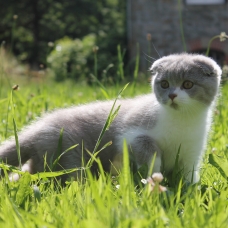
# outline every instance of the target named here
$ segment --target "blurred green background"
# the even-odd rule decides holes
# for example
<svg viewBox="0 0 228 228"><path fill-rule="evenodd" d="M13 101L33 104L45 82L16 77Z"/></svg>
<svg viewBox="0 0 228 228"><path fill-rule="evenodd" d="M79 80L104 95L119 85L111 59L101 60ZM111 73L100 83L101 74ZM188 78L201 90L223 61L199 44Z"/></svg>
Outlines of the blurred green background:
<svg viewBox="0 0 228 228"><path fill-rule="evenodd" d="M96 66L97 75L101 77L103 71L108 69L111 77L116 73L111 67L118 64L117 46L120 45L123 54L125 53L126 45L126 1L116 0L70 0L66 1L62 0L24 0L22 1L12 0L0 2L0 40L2 48L12 55L15 56L20 63L26 64L29 69L35 71L52 67L56 79L59 81L69 78L89 77L89 69L94 69L94 54L99 56L99 61ZM126 55L123 55L123 61L126 61Z"/></svg>

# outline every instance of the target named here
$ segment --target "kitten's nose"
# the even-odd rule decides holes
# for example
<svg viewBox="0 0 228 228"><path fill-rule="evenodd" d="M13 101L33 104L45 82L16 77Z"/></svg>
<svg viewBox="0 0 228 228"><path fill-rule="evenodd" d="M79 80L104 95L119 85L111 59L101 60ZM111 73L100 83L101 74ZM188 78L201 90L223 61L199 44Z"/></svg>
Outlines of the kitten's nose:
<svg viewBox="0 0 228 228"><path fill-rule="evenodd" d="M169 94L169 98L173 101L176 96L177 98L177 94Z"/></svg>

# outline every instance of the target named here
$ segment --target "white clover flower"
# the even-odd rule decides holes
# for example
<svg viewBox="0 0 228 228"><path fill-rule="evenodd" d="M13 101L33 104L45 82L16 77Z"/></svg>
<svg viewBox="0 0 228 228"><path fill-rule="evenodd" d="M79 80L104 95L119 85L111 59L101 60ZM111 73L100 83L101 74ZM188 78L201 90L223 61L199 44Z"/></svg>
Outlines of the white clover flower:
<svg viewBox="0 0 228 228"><path fill-rule="evenodd" d="M163 178L163 175L160 173L154 173L152 176L152 178L154 181L159 183L162 182Z"/></svg>
<svg viewBox="0 0 228 228"><path fill-rule="evenodd" d="M152 193L154 190L154 189L158 189L159 193L162 192L168 191L167 190L167 188L159 184L163 179L163 175L160 173L155 173L151 176L153 177L148 177L147 179L143 179L140 181L144 184L149 184L149 188ZM156 187L157 185L157 188Z"/></svg>
<svg viewBox="0 0 228 228"><path fill-rule="evenodd" d="M159 185L159 192L163 192L167 191L167 188L161 185Z"/></svg>
<svg viewBox="0 0 228 228"><path fill-rule="evenodd" d="M220 40L221 42L225 41L228 37L225 32L221 32L220 35Z"/></svg>

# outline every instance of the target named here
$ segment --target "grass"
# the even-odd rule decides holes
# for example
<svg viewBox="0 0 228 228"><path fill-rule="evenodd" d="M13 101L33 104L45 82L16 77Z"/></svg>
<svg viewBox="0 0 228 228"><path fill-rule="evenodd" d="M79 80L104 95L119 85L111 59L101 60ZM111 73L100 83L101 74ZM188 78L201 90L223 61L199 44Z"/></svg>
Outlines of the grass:
<svg viewBox="0 0 228 228"><path fill-rule="evenodd" d="M44 174L32 175L26 173L22 174L18 182L9 182L7 176L1 179L0 184L0 227L82 227L176 227L227 227L228 221L228 182L227 154L228 146L227 140L228 126L228 85L223 85L215 114L214 122L201 172L201 182L195 185L186 187L181 181L175 186L169 187L167 192L160 194L156 191L151 193L146 185L136 187L133 176L129 170L127 147L124 147L124 167L122 172L119 176L114 178L104 174L101 168L99 178L95 179L88 171L88 179L85 183L81 183L73 181L68 183L66 187L59 186L54 182L54 178L47 178ZM59 84L47 79L28 79L15 77L10 79L10 84L5 78L6 74L1 74L0 121L0 140L2 141L9 136L14 135L14 117L18 130L28 124L43 113L58 107L64 107L76 104L88 102L98 99L115 98L122 86L109 86L104 93L104 89L98 86L87 86L82 82L73 84L69 81ZM150 92L150 85L146 82L138 84L131 83L120 96L127 97ZM20 89L12 91L12 84L19 84Z"/></svg>

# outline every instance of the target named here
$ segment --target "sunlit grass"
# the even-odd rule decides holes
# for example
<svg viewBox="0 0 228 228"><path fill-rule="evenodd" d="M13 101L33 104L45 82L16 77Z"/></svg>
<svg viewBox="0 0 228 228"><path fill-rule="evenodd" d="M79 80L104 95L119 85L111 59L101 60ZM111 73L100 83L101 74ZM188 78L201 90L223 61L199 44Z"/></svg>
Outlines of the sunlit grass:
<svg viewBox="0 0 228 228"><path fill-rule="evenodd" d="M36 178L26 172L18 182L9 182L7 176L0 181L0 227L8 227L108 227L209 227L227 227L228 221L228 189L227 178L217 169L213 165L208 163L209 154L213 153L214 156L220 155L227 165L227 151L228 97L228 85L224 85L222 89L222 95L219 100L215 114L214 123L201 173L201 183L187 187L180 182L174 189L168 187L168 191L160 194L156 192L150 193L146 186L136 186L129 170L126 146L124 150L124 167L122 172L119 176L114 178L103 173L101 168L100 175L97 180L88 172L87 181L83 183L73 181L68 183L66 187L59 186L54 179L44 177ZM67 81L60 84L47 79L27 79L11 78L9 83L7 82L1 85L0 109L0 131L1 141L14 134L12 104L10 103L12 86L17 83L20 89L13 91L14 115L15 121L19 129L34 120L45 112L58 108L90 102L98 99L105 100L107 96L99 85L88 86L84 82L74 83ZM120 96L127 97L150 92L148 80L143 83L130 84ZM124 85L106 87L109 99L114 99Z"/></svg>

